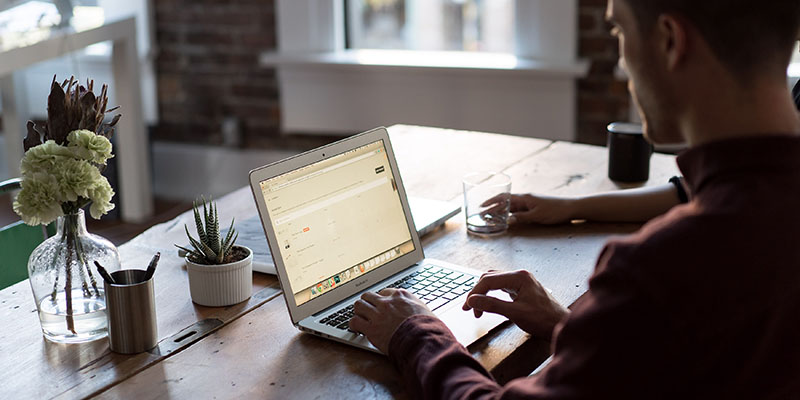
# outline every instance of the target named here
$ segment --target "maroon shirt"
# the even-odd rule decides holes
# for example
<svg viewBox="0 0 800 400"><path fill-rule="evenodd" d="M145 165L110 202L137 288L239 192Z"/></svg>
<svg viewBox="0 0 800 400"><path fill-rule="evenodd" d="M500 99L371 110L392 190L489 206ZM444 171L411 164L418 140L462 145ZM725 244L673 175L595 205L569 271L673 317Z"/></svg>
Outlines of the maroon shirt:
<svg viewBox="0 0 800 400"><path fill-rule="evenodd" d="M800 398L800 137L776 136L723 141L693 148L677 158L693 196L691 201L648 223L638 233L609 242L601 253L587 293L575 304L570 315L555 328L553 361L537 376L518 379L501 388L456 340L444 325L434 317L418 316L408 318L391 338L390 357L416 393L430 399L469 398L645 399L660 398L780 399Z"/></svg>

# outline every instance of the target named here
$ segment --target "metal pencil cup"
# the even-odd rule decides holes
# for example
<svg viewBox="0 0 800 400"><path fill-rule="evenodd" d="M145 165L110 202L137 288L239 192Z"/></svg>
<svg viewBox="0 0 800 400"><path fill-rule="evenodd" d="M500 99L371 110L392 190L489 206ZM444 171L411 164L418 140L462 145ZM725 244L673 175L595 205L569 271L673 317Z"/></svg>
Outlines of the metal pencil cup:
<svg viewBox="0 0 800 400"><path fill-rule="evenodd" d="M141 270L130 269L113 272L111 275L116 283L112 284L105 282L106 307L108 322L108 335L111 350L118 353L129 354L144 352L156 346L158 341L153 279L143 280L147 271Z"/></svg>

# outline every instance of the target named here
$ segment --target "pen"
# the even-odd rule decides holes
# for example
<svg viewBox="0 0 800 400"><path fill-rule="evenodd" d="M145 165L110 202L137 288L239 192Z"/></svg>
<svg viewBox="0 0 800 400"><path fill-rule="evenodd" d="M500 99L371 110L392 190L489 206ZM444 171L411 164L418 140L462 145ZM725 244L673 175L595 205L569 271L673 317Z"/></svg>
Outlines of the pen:
<svg viewBox="0 0 800 400"><path fill-rule="evenodd" d="M104 280L110 284L115 284L116 282L115 281L106 270L102 265L100 265L98 261L94 261L95 264L99 274L103 277Z"/></svg>
<svg viewBox="0 0 800 400"><path fill-rule="evenodd" d="M148 280L151 279L154 274L157 264L160 259L160 252L157 252L153 257L150 263L147 268L145 275L144 280Z"/></svg>

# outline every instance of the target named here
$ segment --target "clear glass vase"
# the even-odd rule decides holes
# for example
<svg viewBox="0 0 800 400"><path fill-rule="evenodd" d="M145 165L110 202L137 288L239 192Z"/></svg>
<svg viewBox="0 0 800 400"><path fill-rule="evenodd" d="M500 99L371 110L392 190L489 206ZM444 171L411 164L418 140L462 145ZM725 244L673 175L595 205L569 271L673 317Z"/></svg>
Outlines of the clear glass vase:
<svg viewBox="0 0 800 400"><path fill-rule="evenodd" d="M114 245L102 237L88 233L86 229L84 213L81 209L78 213L66 215L58 218L56 235L46 240L33 251L29 259L28 271L34 297L37 306L44 338L55 342L70 343L87 342L107 336L107 326L104 287L102 278L97 271L94 262L98 262L110 273L120 269L119 253Z"/></svg>

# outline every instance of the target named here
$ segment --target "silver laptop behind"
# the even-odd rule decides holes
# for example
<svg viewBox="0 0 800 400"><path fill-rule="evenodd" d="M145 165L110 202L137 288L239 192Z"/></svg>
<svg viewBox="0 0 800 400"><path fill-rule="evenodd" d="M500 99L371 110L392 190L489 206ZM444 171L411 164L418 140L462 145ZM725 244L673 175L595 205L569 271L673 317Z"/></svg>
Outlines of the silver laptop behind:
<svg viewBox="0 0 800 400"><path fill-rule="evenodd" d="M293 324L303 331L377 352L364 336L348 331L348 322L352 314L352 305L364 291L378 291L386 287L404 288L416 294L446 323L462 344L468 345L505 320L501 316L486 314L479 319L461 309L468 292L480 276L480 272L441 261L425 259L386 129L378 128L249 172L250 183L275 264L277 274Z"/></svg>

